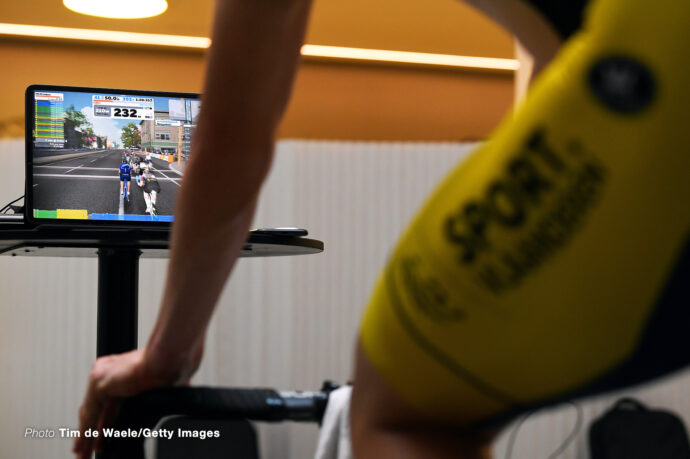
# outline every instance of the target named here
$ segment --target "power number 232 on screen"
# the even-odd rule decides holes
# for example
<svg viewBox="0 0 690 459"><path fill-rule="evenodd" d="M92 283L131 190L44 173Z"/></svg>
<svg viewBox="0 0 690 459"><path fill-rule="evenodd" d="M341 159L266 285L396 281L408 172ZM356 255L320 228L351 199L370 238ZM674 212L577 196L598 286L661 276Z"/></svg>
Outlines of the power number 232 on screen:
<svg viewBox="0 0 690 459"><path fill-rule="evenodd" d="M131 108L122 108L116 107L114 108L113 109L113 116L116 117L133 118L137 118L137 109Z"/></svg>

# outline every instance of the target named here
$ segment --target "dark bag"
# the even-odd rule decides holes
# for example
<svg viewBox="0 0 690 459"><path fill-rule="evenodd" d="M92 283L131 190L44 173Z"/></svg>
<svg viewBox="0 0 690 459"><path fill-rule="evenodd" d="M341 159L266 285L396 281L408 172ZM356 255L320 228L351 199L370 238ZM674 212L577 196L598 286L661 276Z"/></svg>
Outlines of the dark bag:
<svg viewBox="0 0 690 459"><path fill-rule="evenodd" d="M690 459L690 444L683 421L677 416L671 412L656 410L650 410L637 400L629 398L623 398L616 402L614 406L602 416L591 424L589 432L589 441L591 453L591 459Z"/></svg>

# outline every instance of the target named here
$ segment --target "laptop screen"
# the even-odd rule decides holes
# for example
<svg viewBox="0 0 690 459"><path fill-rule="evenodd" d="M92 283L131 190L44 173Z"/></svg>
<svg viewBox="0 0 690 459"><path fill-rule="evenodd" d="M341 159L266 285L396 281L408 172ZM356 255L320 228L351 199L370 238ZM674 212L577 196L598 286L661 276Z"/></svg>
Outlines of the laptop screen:
<svg viewBox="0 0 690 459"><path fill-rule="evenodd" d="M39 86L30 88L27 94L27 113L31 113L33 125L30 158L32 171L30 209L35 220L89 220L147 222L172 222L174 203L189 156L192 138L200 108L199 96L160 93L74 88L67 90Z"/></svg>

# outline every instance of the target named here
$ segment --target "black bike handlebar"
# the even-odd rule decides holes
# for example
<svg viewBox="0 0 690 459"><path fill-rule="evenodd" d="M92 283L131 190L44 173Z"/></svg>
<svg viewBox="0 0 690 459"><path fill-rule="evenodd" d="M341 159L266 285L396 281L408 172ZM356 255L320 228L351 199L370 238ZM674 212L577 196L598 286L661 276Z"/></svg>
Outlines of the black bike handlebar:
<svg viewBox="0 0 690 459"><path fill-rule="evenodd" d="M312 422L320 422L328 399L328 392L279 392L272 389L244 389L238 388L224 389L205 387L172 387L148 391L128 399L123 403L116 425L122 428L136 428L150 426L153 421L157 422L162 417L173 414L203 416L212 418L243 419L273 422L288 420Z"/></svg>
<svg viewBox="0 0 690 459"><path fill-rule="evenodd" d="M172 415L180 415L211 419L239 419L270 422L291 421L320 423L324 414L330 392L339 386L327 380L320 391L314 392L277 391L272 389L242 388L225 389L205 387L173 387L151 390L124 400L113 427L114 430L129 430L138 431L145 428L154 428L162 418ZM143 457L143 438L104 438L102 458L125 457L131 458Z"/></svg>

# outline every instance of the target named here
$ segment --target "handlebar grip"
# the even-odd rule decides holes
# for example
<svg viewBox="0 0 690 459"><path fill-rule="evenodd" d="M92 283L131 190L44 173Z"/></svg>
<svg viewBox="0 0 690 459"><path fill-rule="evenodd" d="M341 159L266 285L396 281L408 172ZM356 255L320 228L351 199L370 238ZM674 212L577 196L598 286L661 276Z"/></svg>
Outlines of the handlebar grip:
<svg viewBox="0 0 690 459"><path fill-rule="evenodd" d="M321 392L300 392L288 391L278 392L272 389L224 389L204 387L171 387L152 390L123 400L119 413L113 427L118 430L125 429L153 428L162 418L172 415L180 415L204 419L243 420L276 422L286 420L309 422L321 422L328 400L329 392L338 386L327 381ZM126 457L133 459L143 458L143 438L104 438L102 459Z"/></svg>
<svg viewBox="0 0 690 459"><path fill-rule="evenodd" d="M210 418L249 419L272 421L280 420L283 416L280 396L275 390L267 389L213 389L205 387L170 387L145 392L130 398L124 401L117 420L118 427L133 427L152 426L161 418L168 415L178 415L201 416Z"/></svg>
<svg viewBox="0 0 690 459"><path fill-rule="evenodd" d="M320 422L328 400L328 392L296 392L290 391L278 392L272 389L223 389L203 387L170 387L145 392L124 401L117 420L117 426L122 428L152 426L161 418L168 415L178 415L201 416L209 418L240 419L274 422L286 420L314 422Z"/></svg>

